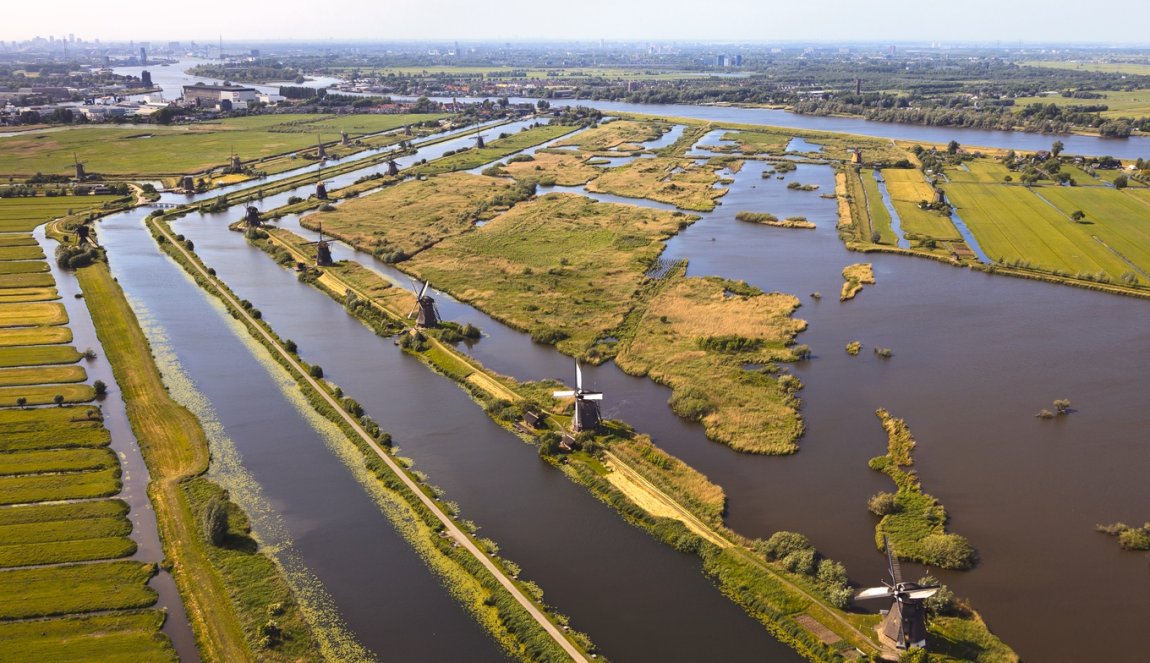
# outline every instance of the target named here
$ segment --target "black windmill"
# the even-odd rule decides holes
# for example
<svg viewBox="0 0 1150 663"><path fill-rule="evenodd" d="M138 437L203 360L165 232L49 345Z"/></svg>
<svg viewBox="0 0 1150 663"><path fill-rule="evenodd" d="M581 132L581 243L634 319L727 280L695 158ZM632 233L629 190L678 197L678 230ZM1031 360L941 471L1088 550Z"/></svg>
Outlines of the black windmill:
<svg viewBox="0 0 1150 663"><path fill-rule="evenodd" d="M258 208L254 206L247 206L244 220L245 226L249 229L259 228L261 225L261 214Z"/></svg>
<svg viewBox="0 0 1150 663"><path fill-rule="evenodd" d="M320 267L333 266L333 261L330 244L325 238L323 233L322 224L319 224L319 239L316 245L316 265Z"/></svg>
<svg viewBox="0 0 1150 663"><path fill-rule="evenodd" d="M478 130L475 136L476 142L476 149L485 149L485 143L482 135Z"/></svg>
<svg viewBox="0 0 1150 663"><path fill-rule="evenodd" d="M553 397L560 398L575 397L575 407L572 428L574 432L597 429L601 421L599 403L603 398L603 392L587 390L582 387L582 378L581 369L576 359L576 390L571 390L554 392Z"/></svg>
<svg viewBox="0 0 1150 663"><path fill-rule="evenodd" d="M426 328L432 328L438 325L440 318L435 302L434 298L427 294L430 285L429 281L423 284L422 288L412 288L416 293L416 303L412 310L408 316L409 319L415 317L417 327Z"/></svg>
<svg viewBox="0 0 1150 663"><path fill-rule="evenodd" d="M857 595L855 599L870 599L889 598L893 599L890 609L886 613L879 630L880 640L883 644L899 650L907 650L913 647L925 648L927 632L925 600L939 591L940 586L922 586L916 583L903 580L900 566L885 535L884 544L888 558L888 567L892 581L891 585L884 582L884 586L865 589Z"/></svg>
<svg viewBox="0 0 1150 663"><path fill-rule="evenodd" d="M388 176L395 177L399 176L399 170L397 162L393 159L388 161L387 172Z"/></svg>
<svg viewBox="0 0 1150 663"><path fill-rule="evenodd" d="M74 152L74 157L75 179L81 182L85 180L87 176L84 167L84 163L78 160L78 156Z"/></svg>

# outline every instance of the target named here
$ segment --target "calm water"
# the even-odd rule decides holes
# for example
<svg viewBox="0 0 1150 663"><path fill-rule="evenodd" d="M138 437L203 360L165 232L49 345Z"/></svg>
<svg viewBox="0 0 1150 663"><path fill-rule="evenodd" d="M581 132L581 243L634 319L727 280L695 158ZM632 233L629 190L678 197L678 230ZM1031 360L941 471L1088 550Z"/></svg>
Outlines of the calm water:
<svg viewBox="0 0 1150 663"><path fill-rule="evenodd" d="M872 548L874 519L864 510L868 495L892 488L887 478L866 468L867 460L885 450L885 436L873 411L882 406L907 419L920 442L915 461L926 488L949 508L952 530L967 535L983 555L983 563L972 573L940 573L961 595L970 597L998 633L1030 660L1077 660L1097 654L1109 660L1130 660L1138 625L1150 614L1150 595L1131 590L1119 612L1099 586L1129 587L1145 580L1144 556L1118 551L1116 541L1093 532L1097 522L1142 522L1150 488L1142 478L1148 457L1138 442L1150 419L1134 402L1145 388L1150 308L1142 301L967 271L925 260L849 253L836 238L836 201L784 188L790 179L820 185L819 192L834 190L833 172L826 166L802 165L784 181L760 178L764 164L748 162L718 209L670 242L665 257L690 259L690 273L744 279L764 289L797 294L804 303L796 315L812 323L798 340L812 346L816 357L793 367L807 385L802 393L807 431L795 456L775 458L740 455L705 439L701 427L681 421L665 405L669 392L647 380L628 377L612 365L587 368L586 379L607 393L606 411L655 436L657 442L722 484L730 497L729 524L744 534L763 537L781 528L806 532L825 553L846 563L855 581L868 584L884 578L883 558ZM445 317L480 325L486 337L468 351L493 369L524 379L569 378L571 360L447 297L437 300ZM878 281L850 303L835 302L843 266L861 260L873 261ZM818 227L813 231L769 228L735 221L734 214L743 209L809 217ZM1057 398L1070 398L1080 410L1065 420L1042 422L1031 415ZM863 355L849 358L842 346L856 338L864 343ZM886 361L864 350L874 346L892 347L896 356ZM372 266L403 283L406 278L380 265ZM339 246L335 257L357 258L354 252ZM807 296L816 290L828 296L817 302ZM1125 628L1102 629L1103 622Z"/></svg>
<svg viewBox="0 0 1150 663"><path fill-rule="evenodd" d="M882 557L873 549L873 518L864 510L867 496L890 487L888 479L866 468L867 459L884 451L886 438L873 412L880 405L907 419L919 441L915 462L925 487L949 508L952 530L968 536L984 558L975 572L940 574L960 595L969 596L993 628L1029 660L1137 660L1140 626L1150 614L1150 592L1141 591L1146 572L1144 556L1119 551L1116 541L1092 531L1097 522L1143 522L1150 495L1141 440L1150 415L1136 403L1147 386L1150 308L1141 301L957 269L930 261L848 253L834 235L835 203L812 193L785 190L786 181L762 180L753 163L742 170L720 208L670 242L666 257L689 257L691 274L717 274L800 296L805 304L796 314L812 324L798 341L811 345L816 357L793 368L805 382L803 412L808 429L798 454L781 459L744 456L705 440L700 427L680 421L666 407L667 390L604 365L587 372L592 385L607 391L607 411L654 435L659 443L724 486L730 498L730 524L744 535L765 536L778 529L802 530L828 555L845 562L855 581L869 584L884 577ZM504 518L473 472L453 471L462 447L452 434L440 434L429 442L396 438L441 485L549 592L548 596L618 660L630 651L594 620L600 612L563 593L565 573L578 590L582 576L546 553L530 554L538 539L566 534L568 522L532 530L504 505ZM777 111L685 106L639 106L590 102L599 108L866 133L874 135L1031 149L1047 148L1050 136L942 129L790 115ZM476 322L489 335L470 350L495 370L526 378L568 377L570 361L462 305L439 300L445 317ZM368 409L389 431L405 431L403 420L387 421L386 401L436 407L436 421L475 406L451 404L430 385L415 381L414 371L398 390L376 389L380 404ZM319 325L290 334L306 352L363 354L353 345L330 346L323 339L340 313L337 307L320 321L279 313L273 324ZM1150 153L1142 139L1118 141L1066 136L1067 151L1134 157ZM850 303L835 302L843 266L862 260L873 262L878 280ZM740 209L806 216L820 226L814 231L766 228L733 220ZM803 165L786 179L820 184L820 192L833 191L833 174L828 167ZM1070 398L1078 411L1064 420L1040 421L1031 415L1057 398ZM357 366L348 366L348 376L335 378L367 405L372 389L352 392ZM216 231L199 236L192 217L176 226L202 246ZM221 251L250 252L240 237L220 235ZM264 275L245 296L256 302L277 279ZM886 362L865 351L865 346L890 346L896 355ZM864 354L851 358L841 348L855 338L864 343ZM267 313L283 303L269 294L258 306ZM545 485L546 496L571 485L559 478ZM1102 587L1119 588L1121 609ZM816 289L828 295L818 303L806 296ZM335 370L336 354L324 359L314 359ZM305 302L302 288L289 304Z"/></svg>

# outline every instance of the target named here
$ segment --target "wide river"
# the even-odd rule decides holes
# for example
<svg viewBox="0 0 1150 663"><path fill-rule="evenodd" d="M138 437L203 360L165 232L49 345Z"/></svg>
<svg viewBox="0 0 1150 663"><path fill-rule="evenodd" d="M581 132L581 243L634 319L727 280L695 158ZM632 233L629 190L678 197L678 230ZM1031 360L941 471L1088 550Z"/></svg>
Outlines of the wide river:
<svg viewBox="0 0 1150 663"><path fill-rule="evenodd" d="M1139 660L1141 626L1150 615L1144 555L1120 551L1115 540L1093 531L1096 523L1146 521L1150 496L1143 432L1150 428L1150 411L1140 404L1150 382L1150 304L1143 301L958 269L930 261L846 252L834 233L835 203L784 187L793 180L834 188L829 167L803 166L785 181L762 180L753 164L738 174L723 205L669 243L667 257L689 257L691 274L717 274L804 298L797 315L811 324L798 340L811 346L816 357L793 368L807 386L801 394L807 429L798 454L782 458L747 457L705 440L699 427L680 421L666 407L667 390L604 365L588 372L591 383L607 392L606 408L723 485L730 497L730 525L750 537L788 528L807 533L822 552L845 563L854 581L869 584L884 578L883 560L873 546L873 518L865 509L867 496L892 486L865 462L885 449L885 437L873 410L882 406L907 419L919 442L915 461L925 489L948 506L951 529L968 537L981 553L982 563L972 572L937 574L979 609L993 629L1030 661ZM222 228L240 214L188 217L175 227L193 240L206 261L361 403L436 482L549 593L547 597L618 660L697 659L696 639L730 647L729 657L789 658L705 584L693 559L668 552L609 513L532 457L534 451L494 428L454 387L348 321L338 306L315 294ZM222 321L187 326L175 317L165 326L199 388L219 410L242 409L249 418L264 414L267 387L256 372L211 359L230 346L251 355ZM229 431L247 464L275 466L280 474L250 473L278 500L314 501L334 514L352 497L294 495L314 480L307 471L294 477L278 454L280 428L295 408L281 395L264 418ZM440 299L446 318L476 321L488 335L470 350L494 369L525 378L569 377L571 361L463 305ZM171 270L139 228L139 216L125 215L102 226L117 274L128 293L149 310L182 309L201 298L190 287L179 294L123 274L139 259L141 274ZM368 606L360 568L342 559L387 523L365 507L333 544L301 554L312 569L336 564L360 582L359 592L316 570L353 632L371 647L377 644L357 613ZM1034 150L1049 145L1050 137L867 123L838 130ZM760 110L685 106L663 107L593 104L603 108L752 123L787 124L823 129L839 118L817 118ZM805 215L819 226L815 232L766 228L733 221L740 209ZM873 263L878 281L849 303L835 301L843 266L864 259ZM1067 150L1128 156L1150 155L1143 138L1117 141L1067 136ZM1032 416L1058 398L1070 398L1077 412L1054 422ZM895 357L847 356L842 346L852 340L893 349ZM314 432L290 425L302 448L325 448ZM238 393L259 394L261 410L228 401ZM324 517L310 516L307 527L327 527ZM293 508L276 509L291 526ZM816 290L828 295L817 302L806 296ZM371 260L340 249L336 256Z"/></svg>

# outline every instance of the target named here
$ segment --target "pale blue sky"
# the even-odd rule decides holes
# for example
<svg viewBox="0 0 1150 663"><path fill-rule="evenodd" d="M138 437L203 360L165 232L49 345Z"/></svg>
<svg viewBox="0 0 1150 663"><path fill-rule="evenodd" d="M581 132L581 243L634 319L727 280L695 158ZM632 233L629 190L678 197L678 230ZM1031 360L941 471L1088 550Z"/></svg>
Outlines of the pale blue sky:
<svg viewBox="0 0 1150 663"><path fill-rule="evenodd" d="M278 0L192 0L182 2L103 3L87 0L54 0L46 5L18 1L5 8L0 26L0 39L8 40L73 33L86 39L185 40L246 39L355 40L589 40L824 41L872 41L1005 42L1077 42L1150 44L1145 18L1138 17L1140 3L1094 6L1068 0L786 0L729 0L725 2L633 0L501 0L493 3L464 0Z"/></svg>

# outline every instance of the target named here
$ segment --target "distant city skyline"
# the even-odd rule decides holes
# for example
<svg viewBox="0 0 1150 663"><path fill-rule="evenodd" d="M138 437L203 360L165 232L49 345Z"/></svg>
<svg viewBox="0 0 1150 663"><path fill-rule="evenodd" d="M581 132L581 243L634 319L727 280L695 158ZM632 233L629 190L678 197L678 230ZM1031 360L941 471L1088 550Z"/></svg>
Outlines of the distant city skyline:
<svg viewBox="0 0 1150 663"><path fill-rule="evenodd" d="M440 0L434 3L383 3L358 0L330 0L322 3L284 0L273 5L205 0L185 5L165 5L161 12L144 3L109 12L108 6L79 0L56 0L49 9L23 3L5 9L5 19L0 26L0 40L13 41L74 35L87 41L214 41L222 35L225 41L411 41L415 40L478 41L614 41L847 42L915 41L948 44L1001 42L1005 47L1020 42L1113 45L1150 45L1150 37L1140 19L1124 20L1122 11L1083 11L1081 5L1063 0L1032 1L966 0L960 3L929 3L918 0L825 0L815 3L739 0L710 4L672 0L590 0L562 5L536 0L508 0L498 3L477 3L470 0Z"/></svg>

